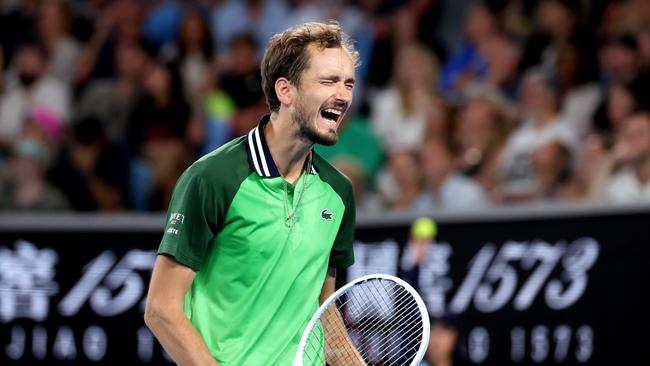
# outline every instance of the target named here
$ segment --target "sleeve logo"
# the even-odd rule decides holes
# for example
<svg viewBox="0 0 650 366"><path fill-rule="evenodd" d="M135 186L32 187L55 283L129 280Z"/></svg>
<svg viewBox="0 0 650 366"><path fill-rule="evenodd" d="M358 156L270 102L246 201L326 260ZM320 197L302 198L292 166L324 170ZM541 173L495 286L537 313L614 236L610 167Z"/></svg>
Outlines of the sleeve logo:
<svg viewBox="0 0 650 366"><path fill-rule="evenodd" d="M324 220L332 220L333 218L333 214L330 212L329 212L327 208L321 211L321 218Z"/></svg>
<svg viewBox="0 0 650 366"><path fill-rule="evenodd" d="M184 222L184 215L180 213L172 213L170 214L169 223L170 225L174 225L183 224Z"/></svg>

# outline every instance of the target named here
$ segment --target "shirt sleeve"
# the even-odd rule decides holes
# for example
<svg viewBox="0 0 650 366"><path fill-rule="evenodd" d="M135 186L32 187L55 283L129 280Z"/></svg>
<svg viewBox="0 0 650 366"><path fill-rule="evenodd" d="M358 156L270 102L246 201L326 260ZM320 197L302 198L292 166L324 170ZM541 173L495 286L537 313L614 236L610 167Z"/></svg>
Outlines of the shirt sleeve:
<svg viewBox="0 0 650 366"><path fill-rule="evenodd" d="M191 168L181 176L176 184L168 210L164 233L157 253L171 256L178 262L196 271L200 269L213 238L216 234L217 214L215 207L214 191L206 183L204 178L199 175L191 173Z"/></svg>
<svg viewBox="0 0 650 366"><path fill-rule="evenodd" d="M354 240L356 216L356 209L351 187L350 185L345 198L345 210L340 227L330 254L329 267L340 268L345 268L351 266L354 262L353 244Z"/></svg>

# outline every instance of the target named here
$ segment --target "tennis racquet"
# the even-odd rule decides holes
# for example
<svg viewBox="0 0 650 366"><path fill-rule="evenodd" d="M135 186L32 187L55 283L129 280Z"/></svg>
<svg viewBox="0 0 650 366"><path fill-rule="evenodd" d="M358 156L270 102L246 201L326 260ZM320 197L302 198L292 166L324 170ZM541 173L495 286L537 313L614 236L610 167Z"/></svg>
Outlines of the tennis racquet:
<svg viewBox="0 0 650 366"><path fill-rule="evenodd" d="M339 289L324 302L310 320L301 338L293 366L418 366L427 349L429 337L429 319L427 310L421 298L411 286L399 278L383 274L373 274L356 279Z"/></svg>

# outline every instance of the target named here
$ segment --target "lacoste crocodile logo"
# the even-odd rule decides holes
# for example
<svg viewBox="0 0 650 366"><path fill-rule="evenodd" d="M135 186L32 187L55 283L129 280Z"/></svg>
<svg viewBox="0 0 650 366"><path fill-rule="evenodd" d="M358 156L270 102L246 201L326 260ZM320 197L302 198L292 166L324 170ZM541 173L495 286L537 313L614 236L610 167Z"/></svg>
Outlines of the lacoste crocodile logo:
<svg viewBox="0 0 650 366"><path fill-rule="evenodd" d="M323 209L321 212L321 218L325 220L332 220L332 213L327 210L329 209Z"/></svg>

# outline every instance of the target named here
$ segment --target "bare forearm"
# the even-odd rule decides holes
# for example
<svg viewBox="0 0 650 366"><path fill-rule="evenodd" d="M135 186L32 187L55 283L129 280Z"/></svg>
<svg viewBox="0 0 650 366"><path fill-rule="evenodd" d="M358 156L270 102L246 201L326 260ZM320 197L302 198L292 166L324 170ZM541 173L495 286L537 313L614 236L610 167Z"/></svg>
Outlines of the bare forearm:
<svg viewBox="0 0 650 366"><path fill-rule="evenodd" d="M186 316L182 313L177 313L162 315L149 312L145 318L148 326L165 349L179 366L218 366L219 364L210 353L202 338Z"/></svg>

